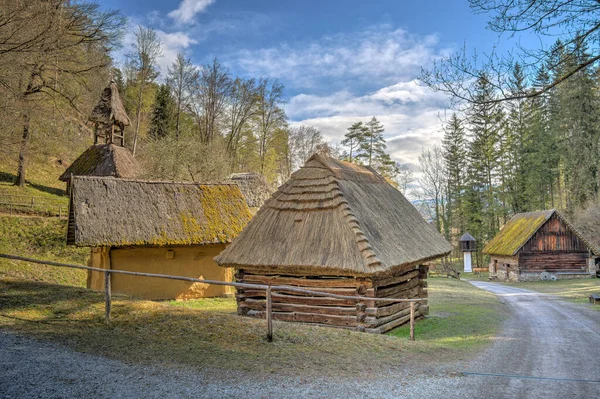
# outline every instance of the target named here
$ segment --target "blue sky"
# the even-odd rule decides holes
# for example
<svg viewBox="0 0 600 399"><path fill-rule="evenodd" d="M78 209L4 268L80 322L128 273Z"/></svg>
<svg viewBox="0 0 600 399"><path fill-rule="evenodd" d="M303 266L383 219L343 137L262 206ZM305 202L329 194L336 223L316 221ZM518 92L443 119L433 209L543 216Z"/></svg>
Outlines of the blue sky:
<svg viewBox="0 0 600 399"><path fill-rule="evenodd" d="M419 153L426 147L440 142L442 120L446 115L447 98L420 85L417 81L421 67L429 68L436 58L462 47L465 42L469 48L489 51L494 45L509 49L516 39L502 38L486 29L486 16L473 14L466 0L370 0L230 0L126 1L106 0L101 4L108 9L118 9L130 19L131 31L139 24L156 29L162 39L164 56L159 63L164 72L178 52L183 52L197 65L209 62L216 57L236 76L268 76L279 79L286 87L286 111L292 124L308 124L319 128L328 140L338 142L350 124L376 116L385 125L389 151L395 161L415 167ZM130 32L125 38L122 53L126 52L134 37Z"/></svg>

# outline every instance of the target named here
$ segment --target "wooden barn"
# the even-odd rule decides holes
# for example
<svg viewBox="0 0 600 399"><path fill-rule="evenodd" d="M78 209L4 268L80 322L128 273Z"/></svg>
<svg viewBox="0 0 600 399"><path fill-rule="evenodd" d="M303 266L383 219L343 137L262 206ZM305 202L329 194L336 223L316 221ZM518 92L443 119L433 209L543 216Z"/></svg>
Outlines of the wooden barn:
<svg viewBox="0 0 600 399"><path fill-rule="evenodd" d="M588 277L595 275L595 258L599 253L596 247L583 235L559 212L555 210L542 211L517 214L511 218L495 237L484 247L483 253L490 255L489 272L491 276L503 281L527 281L531 280Z"/></svg>
<svg viewBox="0 0 600 399"><path fill-rule="evenodd" d="M67 183L67 192L69 192L69 181L72 176L108 176L120 178L136 178L140 171L138 164L130 151L125 147L124 136L124 130L130 123L124 108L115 82L111 81L109 85L105 88L97 105L92 111L88 120L94 124L94 144L81 154L66 170L58 179Z"/></svg>
<svg viewBox="0 0 600 399"><path fill-rule="evenodd" d="M235 268L237 282L277 285L282 284L339 294L368 296L374 299L358 303L354 300L349 300L307 296L294 293L272 293L273 318L277 320L309 323L353 329L375 333L382 333L409 321L409 303L382 303L376 298L426 298L427 261L447 255L453 247L424 220L412 204L397 190L371 168L340 161L317 154L310 158L263 206L234 242L215 259L220 266ZM265 316L265 290L238 289L236 296L239 314L259 317ZM428 305L421 303L415 307L418 318L428 313Z"/></svg>
<svg viewBox="0 0 600 399"><path fill-rule="evenodd" d="M231 281L233 270L218 267L213 258L223 250L242 230L252 217L239 188L234 184L201 184L141 181L99 177L74 176L72 184L67 237L67 244L92 248L89 265L96 268L176 275L216 280ZM233 291L226 287L181 281L113 274L111 283L113 292L127 294L146 299L184 299L221 296ZM92 289L103 290L103 272L89 272L87 286Z"/></svg>

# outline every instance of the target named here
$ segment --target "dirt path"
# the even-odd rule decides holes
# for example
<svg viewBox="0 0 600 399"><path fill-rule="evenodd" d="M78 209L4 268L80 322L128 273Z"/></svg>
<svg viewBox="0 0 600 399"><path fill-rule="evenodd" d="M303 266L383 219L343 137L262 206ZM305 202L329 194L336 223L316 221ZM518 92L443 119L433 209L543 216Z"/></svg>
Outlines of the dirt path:
<svg viewBox="0 0 600 399"><path fill-rule="evenodd" d="M496 294L511 307L512 316L506 323L494 346L481 355L477 360L470 364L458 388L470 397L505 398L592 398L600 396L600 313L585 306L562 301L550 296L518 288L483 282L472 282L476 286Z"/></svg>
<svg viewBox="0 0 600 399"><path fill-rule="evenodd" d="M232 397L255 398L292 398L299 397L322 398L338 397L353 398L546 398L600 398L600 313L583 306L560 301L553 297L517 288L490 283L474 282L473 284L496 294L514 310L494 345L467 365L456 364L454 377L447 377L448 373L433 369L429 372L410 372L410 364L403 375L382 375L375 378L367 378L358 370L354 379L327 378L313 379L281 377L275 375L243 376L225 372L217 376L179 369L157 368L129 364L93 355L78 353L59 345L40 342L0 331L0 399L13 398L139 398Z"/></svg>

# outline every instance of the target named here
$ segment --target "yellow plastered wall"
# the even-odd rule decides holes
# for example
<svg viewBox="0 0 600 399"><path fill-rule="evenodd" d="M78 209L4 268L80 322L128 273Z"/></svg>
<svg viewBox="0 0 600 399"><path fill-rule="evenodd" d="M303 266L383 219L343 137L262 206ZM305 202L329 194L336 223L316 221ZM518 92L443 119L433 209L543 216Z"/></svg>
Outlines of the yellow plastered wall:
<svg viewBox="0 0 600 399"><path fill-rule="evenodd" d="M225 248L225 245L213 245L166 248L152 248L148 247L128 248L111 248L109 257L108 249L93 249L90 262L95 267L107 268L110 263L112 269L161 274L175 275L221 281L232 281L234 270L220 267L212 259ZM228 287L174 280L113 274L111 282L112 286L112 292L131 295L143 299L188 299L208 297L216 297L234 293L233 287ZM88 279L88 289L103 290L103 273L97 272L90 272ZM172 259L167 256L167 251L172 251Z"/></svg>

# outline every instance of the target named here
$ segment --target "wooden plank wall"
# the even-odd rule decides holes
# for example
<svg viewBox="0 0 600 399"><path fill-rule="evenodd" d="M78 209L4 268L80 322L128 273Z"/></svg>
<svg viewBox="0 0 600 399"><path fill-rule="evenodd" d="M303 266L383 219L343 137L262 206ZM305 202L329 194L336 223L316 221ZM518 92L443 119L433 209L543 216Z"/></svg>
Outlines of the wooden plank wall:
<svg viewBox="0 0 600 399"><path fill-rule="evenodd" d="M274 320L308 323L352 329L373 333L382 333L408 322L410 317L410 303L393 303L377 301L376 298L427 298L426 280L427 269L424 265L416 269L406 270L390 277L373 279L369 278L278 275L259 274L248 270L237 270L235 276L237 282L273 285L287 285L300 287L316 291L325 292L341 295L358 295L370 297L374 299L360 302L356 300L312 296L294 292L272 292L272 312ZM239 314L265 318L266 301L265 290L241 288L236 293ZM423 301L415 305L417 318L428 314L428 307Z"/></svg>
<svg viewBox="0 0 600 399"><path fill-rule="evenodd" d="M553 251L570 252L588 252L587 246L560 220L555 213L534 235L523 247L520 252L526 253L537 252L549 252Z"/></svg>

